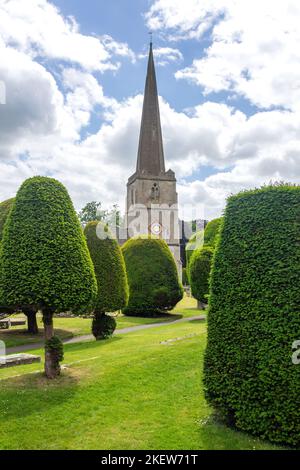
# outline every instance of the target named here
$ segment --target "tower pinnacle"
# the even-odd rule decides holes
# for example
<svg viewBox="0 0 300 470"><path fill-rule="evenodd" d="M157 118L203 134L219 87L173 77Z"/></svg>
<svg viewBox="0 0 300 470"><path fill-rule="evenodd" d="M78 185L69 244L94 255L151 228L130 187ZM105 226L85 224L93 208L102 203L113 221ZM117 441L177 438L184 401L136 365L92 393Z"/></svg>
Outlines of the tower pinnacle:
<svg viewBox="0 0 300 470"><path fill-rule="evenodd" d="M163 146L158 97L157 86L152 43L152 37L151 35L146 82L145 87L143 108L138 151L137 166L136 171L138 175L160 176L160 175L165 173L165 168Z"/></svg>

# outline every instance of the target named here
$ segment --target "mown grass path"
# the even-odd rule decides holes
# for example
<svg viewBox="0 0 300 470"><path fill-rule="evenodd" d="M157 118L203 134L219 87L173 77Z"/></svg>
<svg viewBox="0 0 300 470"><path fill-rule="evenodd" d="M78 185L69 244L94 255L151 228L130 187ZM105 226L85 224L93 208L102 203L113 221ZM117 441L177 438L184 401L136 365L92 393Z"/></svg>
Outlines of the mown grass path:
<svg viewBox="0 0 300 470"><path fill-rule="evenodd" d="M144 324L125 328L116 330L116 334L124 334L146 329L163 326L165 324L170 322L170 320L164 322L162 321L158 323ZM32 350L33 346L36 348L42 348L45 343L42 342L33 344L22 345L6 349L8 354L18 353L27 351ZM93 335L89 334L91 335L76 336L72 338L63 340L63 344L70 344L84 342L89 341L93 341L94 339ZM177 320L173 320L172 319L172 323L179 323L187 321L200 320L205 320L206 317L203 314L198 316L190 317L186 319L182 318Z"/></svg>

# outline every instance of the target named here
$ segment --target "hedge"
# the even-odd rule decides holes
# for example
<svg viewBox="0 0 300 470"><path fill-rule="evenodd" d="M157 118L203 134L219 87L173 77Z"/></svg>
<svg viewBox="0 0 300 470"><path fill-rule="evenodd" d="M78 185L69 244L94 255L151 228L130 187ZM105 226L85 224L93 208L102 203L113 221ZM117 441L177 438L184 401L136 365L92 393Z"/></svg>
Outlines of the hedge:
<svg viewBox="0 0 300 470"><path fill-rule="evenodd" d="M0 203L0 241L1 243L4 226L10 211L13 205L15 199L14 198L10 198L12 199L9 199Z"/></svg>
<svg viewBox="0 0 300 470"><path fill-rule="evenodd" d="M207 246L207 247L200 248L194 251L190 263L190 276L191 290L192 294L199 302L204 303L208 303L209 282L212 260L214 251L212 247Z"/></svg>
<svg viewBox="0 0 300 470"><path fill-rule="evenodd" d="M118 242L114 239L105 224L97 221L87 223L84 232L86 237L87 243L94 266L98 287L98 293L95 305L95 311L92 330L97 339L104 338L111 335L115 328L116 324L114 319L108 318L104 319L100 317L107 312L113 312L121 309L127 305L128 299L128 288L127 277L124 259Z"/></svg>
<svg viewBox="0 0 300 470"><path fill-rule="evenodd" d="M190 261L194 251L197 249L202 247L204 243L204 230L200 230L198 231L192 235L185 247L186 253L186 264L187 276L190 283L189 275L189 271Z"/></svg>
<svg viewBox="0 0 300 470"><path fill-rule="evenodd" d="M229 198L213 263L208 320L208 342L205 357L205 374L204 381L207 399L223 417L236 425L239 429L253 433L274 442L300 446L300 366L292 363L292 344L300 338L300 303L299 296L300 274L300 186L278 185L241 193Z"/></svg>
<svg viewBox="0 0 300 470"><path fill-rule="evenodd" d="M214 219L213 219L207 223L207 224L204 231L204 244L205 246L209 246L213 248L215 248L220 227L221 224L223 219L222 217Z"/></svg>
<svg viewBox="0 0 300 470"><path fill-rule="evenodd" d="M4 229L1 254L3 296L6 304L20 306L32 305L42 309L49 308L53 312L58 312L70 310L79 313L91 310L97 290L96 280L92 263L81 227L69 195L63 185L54 179L45 177L34 177L25 181L18 191L15 202Z"/></svg>
<svg viewBox="0 0 300 470"><path fill-rule="evenodd" d="M177 270L174 258L168 246L164 240L156 239L150 237L146 238L141 237L129 239L122 248L127 271L129 287L129 300L128 305L123 311L124 314L138 316L150 316L171 309L182 299L183 293L183 288L179 282Z"/></svg>

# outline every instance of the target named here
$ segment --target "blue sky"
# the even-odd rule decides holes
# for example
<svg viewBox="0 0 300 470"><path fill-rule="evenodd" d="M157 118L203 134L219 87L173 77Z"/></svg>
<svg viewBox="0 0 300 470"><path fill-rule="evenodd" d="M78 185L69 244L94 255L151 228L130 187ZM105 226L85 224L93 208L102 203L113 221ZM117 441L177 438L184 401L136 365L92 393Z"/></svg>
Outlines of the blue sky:
<svg viewBox="0 0 300 470"><path fill-rule="evenodd" d="M101 200L105 206L124 203L127 179L133 173L135 165L149 42L149 30L153 30L153 38L167 166L176 171L180 204L204 204L206 218L219 217L229 194L276 180L299 181L300 130L300 54L295 46L300 40L299 26L300 6L297 0L282 2L251 0L184 0L30 0L8 0L0 3L0 80L6 87L7 102L0 105L0 200L14 195L20 183L26 178L35 174L53 175L66 185L77 208L91 200Z"/></svg>

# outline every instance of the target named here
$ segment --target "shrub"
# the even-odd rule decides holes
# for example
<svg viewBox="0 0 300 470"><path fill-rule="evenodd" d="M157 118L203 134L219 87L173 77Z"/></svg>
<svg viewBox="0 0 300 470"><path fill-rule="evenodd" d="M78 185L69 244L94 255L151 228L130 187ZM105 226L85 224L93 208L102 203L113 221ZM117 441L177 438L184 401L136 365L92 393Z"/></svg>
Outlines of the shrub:
<svg viewBox="0 0 300 470"><path fill-rule="evenodd" d="M179 282L177 270L174 258L168 246L164 240L140 237L142 238L132 238L125 243L122 248L127 270L129 286L129 300L128 305L123 311L126 315L141 316L150 316L173 308L183 296L183 289Z"/></svg>
<svg viewBox="0 0 300 470"><path fill-rule="evenodd" d="M3 296L6 304L16 306L20 308L26 306L42 310L45 329L46 339L51 339L53 335L53 313L63 311L84 312L92 309L97 291L97 286L93 266L80 224L70 198L64 186L56 180L45 177L34 177L25 181L20 188L4 229L1 254ZM51 376L51 362L45 368L47 376ZM57 370L53 367L53 377Z"/></svg>
<svg viewBox="0 0 300 470"><path fill-rule="evenodd" d="M100 315L96 313L95 313L93 318L92 325L92 332L94 336L97 340L106 339L112 336L114 331L116 327L116 322L115 318L111 316L104 313Z"/></svg>
<svg viewBox="0 0 300 470"><path fill-rule="evenodd" d="M13 205L15 199L14 198L10 198L12 199L9 199L0 203L0 241L1 243L4 226L10 211Z"/></svg>
<svg viewBox="0 0 300 470"><path fill-rule="evenodd" d="M209 285L209 281L212 261L214 249L206 245L206 247L200 248L194 251L190 263L190 274L191 290L192 294L198 301L201 307L208 301Z"/></svg>
<svg viewBox="0 0 300 470"><path fill-rule="evenodd" d="M217 238L219 231L223 218L224 217L220 217L209 221L205 228L204 233L204 244L205 246L209 246L213 248L215 248L216 242L217 242Z"/></svg>
<svg viewBox="0 0 300 470"><path fill-rule="evenodd" d="M126 306L128 299L128 285L125 264L121 250L117 242L112 236L107 227L101 222L94 221L87 224L84 231L86 237L87 243L94 266L98 287L98 294L95 303L95 317L100 317L106 312L112 312L121 309ZM99 330L100 325L105 326L109 324L111 329L113 322L109 319L103 319L98 321L94 321L95 325L97 324L97 340L101 337ZM96 327L93 326L93 333Z"/></svg>
<svg viewBox="0 0 300 470"><path fill-rule="evenodd" d="M204 240L204 230L199 230L191 236L191 237L185 248L186 252L186 264L187 276L190 283L189 274L189 267L191 258L193 253L197 248L201 248L203 246Z"/></svg>
<svg viewBox="0 0 300 470"><path fill-rule="evenodd" d="M204 230L200 230L192 235L189 241L186 246L186 263L187 275L189 282L191 282L190 277L190 262L194 251L203 247L209 246L214 249L216 244L217 238L219 231L223 219L222 217L215 219L208 222Z"/></svg>
<svg viewBox="0 0 300 470"><path fill-rule="evenodd" d="M267 187L238 194L229 198L213 263L208 320L208 342L205 358L205 386L207 400L217 408L223 417L234 422L237 427L278 443L282 442L291 445L300 445L300 408L299 404L300 366L292 363L292 344L300 338L300 311L299 296L300 274L300 186L281 185Z"/></svg>

